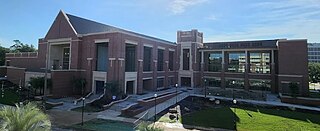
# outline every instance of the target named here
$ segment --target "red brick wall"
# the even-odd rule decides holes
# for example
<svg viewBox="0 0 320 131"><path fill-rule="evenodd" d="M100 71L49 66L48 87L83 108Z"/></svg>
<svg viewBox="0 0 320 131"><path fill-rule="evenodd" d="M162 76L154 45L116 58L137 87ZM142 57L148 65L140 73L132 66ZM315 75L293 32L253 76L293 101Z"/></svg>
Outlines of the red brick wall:
<svg viewBox="0 0 320 131"><path fill-rule="evenodd" d="M75 94L75 90L74 92L73 87L72 81L73 77L77 78L81 77L83 72L81 71L53 71L51 72L52 78L52 92L53 97L63 97L73 95ZM89 85L87 84L85 85L87 85L86 87Z"/></svg>
<svg viewBox="0 0 320 131"><path fill-rule="evenodd" d="M281 89L281 81L299 82L301 86L299 90L300 94L303 95L308 95L309 88L308 83L308 69L307 48L307 40L279 40L278 47L278 77L278 84Z"/></svg>
<svg viewBox="0 0 320 131"><path fill-rule="evenodd" d="M21 86L24 86L25 74L25 68L19 68L11 67L7 67L7 79L15 84L20 85L21 83Z"/></svg>

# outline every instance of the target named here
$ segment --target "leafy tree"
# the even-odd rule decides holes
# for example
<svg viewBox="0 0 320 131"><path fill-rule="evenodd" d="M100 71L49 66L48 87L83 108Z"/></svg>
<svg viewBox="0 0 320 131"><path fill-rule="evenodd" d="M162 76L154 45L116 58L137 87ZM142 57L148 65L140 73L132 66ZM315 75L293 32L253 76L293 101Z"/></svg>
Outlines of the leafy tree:
<svg viewBox="0 0 320 131"><path fill-rule="evenodd" d="M289 85L291 96L296 97L299 93L299 87L298 83L294 82L290 82L292 83L289 83Z"/></svg>
<svg viewBox="0 0 320 131"><path fill-rule="evenodd" d="M86 83L86 79L84 78L77 78L73 77L72 79L72 83L74 88L73 89L77 92L79 93L80 91L83 96L84 94L84 92L86 91L84 91Z"/></svg>
<svg viewBox="0 0 320 131"><path fill-rule="evenodd" d="M36 105L32 103L27 103L29 104L20 106L16 105L16 107L6 106L2 107L0 110L0 130L5 131L50 131L51 129L51 123L48 116L41 111Z"/></svg>
<svg viewBox="0 0 320 131"><path fill-rule="evenodd" d="M45 81L44 77L31 77L29 82L31 85L31 87L35 89L35 95L38 89L39 91L40 89L40 94L42 94L44 93L44 81ZM52 87L52 83L51 79L47 79L47 87L50 88ZM41 93L41 88L43 92Z"/></svg>
<svg viewBox="0 0 320 131"><path fill-rule="evenodd" d="M320 63L309 63L308 66L308 72L309 78L309 82L315 83L320 81Z"/></svg>
<svg viewBox="0 0 320 131"><path fill-rule="evenodd" d="M5 54L8 53L9 53L10 49L0 46L0 66L6 65L5 64Z"/></svg>
<svg viewBox="0 0 320 131"><path fill-rule="evenodd" d="M34 47L34 46L30 44L30 45L22 43L20 40L13 40L14 44L15 45L10 46L10 51L14 53L21 52L33 52L37 51Z"/></svg>

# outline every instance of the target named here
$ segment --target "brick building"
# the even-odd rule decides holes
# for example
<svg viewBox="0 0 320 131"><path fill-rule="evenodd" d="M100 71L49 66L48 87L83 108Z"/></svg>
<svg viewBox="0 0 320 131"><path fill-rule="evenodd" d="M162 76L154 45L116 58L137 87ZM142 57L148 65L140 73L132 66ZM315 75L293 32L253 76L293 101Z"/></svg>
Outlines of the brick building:
<svg viewBox="0 0 320 131"><path fill-rule="evenodd" d="M146 91L153 91L173 87L176 82L181 86L194 87L202 87L204 83L208 86L226 88L230 88L230 81L235 81L236 87L246 90L267 90L275 93L280 92L288 92L288 83L296 81L299 85L299 90L302 95L308 95L307 48L307 40L287 40L283 39L275 40L250 41L203 43L203 33L194 30L177 32L177 43L172 42L125 30L78 17L60 11L45 37L39 40L38 52L32 53L6 54L7 66L0 68L1 75L7 75L9 80L18 79L23 81L23 84L28 82L31 77L44 76L44 72L46 65L49 70L48 76L52 79L53 85L50 94L58 97L72 95L72 79L77 78L85 78L87 82L86 87L86 92L99 93L103 93L103 87L105 82L115 81L119 82L119 86L124 93L129 94L140 94ZM46 64L46 55L48 59Z"/></svg>

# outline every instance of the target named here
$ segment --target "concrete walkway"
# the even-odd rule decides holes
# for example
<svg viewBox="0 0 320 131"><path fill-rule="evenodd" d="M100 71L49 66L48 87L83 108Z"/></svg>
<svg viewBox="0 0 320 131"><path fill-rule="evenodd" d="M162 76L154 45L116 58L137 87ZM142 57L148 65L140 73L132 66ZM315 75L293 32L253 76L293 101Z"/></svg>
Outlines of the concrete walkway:
<svg viewBox="0 0 320 131"><path fill-rule="evenodd" d="M71 111L69 110L79 107L83 106L82 105L82 101L78 102L74 102L78 99L67 97L69 98L53 99L49 99L46 101L51 102L57 103L59 102L63 102L63 105L59 106L53 107L53 109L58 110ZM85 104L88 104L101 97L102 97L102 94L93 94L95 95L91 95L85 99Z"/></svg>
<svg viewBox="0 0 320 131"><path fill-rule="evenodd" d="M320 108L307 106L291 104L283 103L279 101L260 101L244 99L235 99L239 102L244 102L254 104L263 105L280 106L294 108L305 109L307 110L320 111ZM214 99L227 100L232 101L232 98L229 98L217 96L208 96L206 97L210 99ZM191 94L190 96L204 97L204 95L200 94Z"/></svg>

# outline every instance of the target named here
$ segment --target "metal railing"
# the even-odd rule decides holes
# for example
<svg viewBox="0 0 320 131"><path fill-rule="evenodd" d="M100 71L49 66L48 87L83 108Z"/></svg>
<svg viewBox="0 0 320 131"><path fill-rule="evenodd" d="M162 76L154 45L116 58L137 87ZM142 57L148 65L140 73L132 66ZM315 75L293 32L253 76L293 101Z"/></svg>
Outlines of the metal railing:
<svg viewBox="0 0 320 131"><path fill-rule="evenodd" d="M38 52L22 52L18 53L6 53L6 58L37 58L38 56Z"/></svg>

